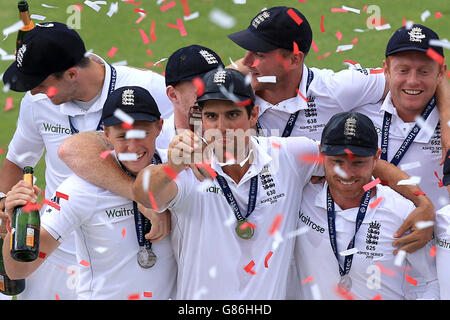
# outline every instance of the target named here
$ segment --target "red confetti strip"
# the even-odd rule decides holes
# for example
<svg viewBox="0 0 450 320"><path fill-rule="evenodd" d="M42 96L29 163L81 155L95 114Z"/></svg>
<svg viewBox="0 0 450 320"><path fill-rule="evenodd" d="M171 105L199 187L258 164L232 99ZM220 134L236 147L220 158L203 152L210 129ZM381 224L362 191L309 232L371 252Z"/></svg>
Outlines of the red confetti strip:
<svg viewBox="0 0 450 320"><path fill-rule="evenodd" d="M377 199L370 204L369 205L370 208L373 209L379 205L384 198L382 197L378 197Z"/></svg>
<svg viewBox="0 0 450 320"><path fill-rule="evenodd" d="M313 50L317 53L319 50L319 49L315 43L313 39L311 45L311 46Z"/></svg>
<svg viewBox="0 0 450 320"><path fill-rule="evenodd" d="M353 160L354 159L354 155L352 151L349 149L347 148L343 150L347 153L347 155L349 160Z"/></svg>
<svg viewBox="0 0 450 320"><path fill-rule="evenodd" d="M300 52L297 44L294 40L293 43L293 51L294 55L298 55Z"/></svg>
<svg viewBox="0 0 450 320"><path fill-rule="evenodd" d="M161 12L164 12L173 7L176 5L175 1L170 1L172 2L167 3L160 7Z"/></svg>
<svg viewBox="0 0 450 320"><path fill-rule="evenodd" d="M382 296L379 294L376 295L372 298L369 300L382 300Z"/></svg>
<svg viewBox="0 0 450 320"><path fill-rule="evenodd" d="M424 193L421 189L420 191L414 191L414 195L417 196L423 196L421 195L426 196L425 191Z"/></svg>
<svg viewBox="0 0 450 320"><path fill-rule="evenodd" d="M75 5L76 10L81 12L81 11L83 8L83 6L79 4L75 4L74 7Z"/></svg>
<svg viewBox="0 0 450 320"><path fill-rule="evenodd" d="M304 21L296 14L296 13L293 9L289 9L287 12L290 17L299 25Z"/></svg>
<svg viewBox="0 0 450 320"><path fill-rule="evenodd" d="M57 88L56 88L52 86L50 86L47 91L46 94L50 99L54 97L58 92Z"/></svg>
<svg viewBox="0 0 450 320"><path fill-rule="evenodd" d="M299 159L301 162L310 163L316 163L323 164L324 160L324 158L322 154L301 154L299 158Z"/></svg>
<svg viewBox="0 0 450 320"><path fill-rule="evenodd" d="M100 154L100 156L103 160L104 159L110 154L111 154L112 150L107 150L103 152Z"/></svg>
<svg viewBox="0 0 450 320"><path fill-rule="evenodd" d="M406 273L405 274L405 280L415 286L417 286L418 281L415 279L411 277Z"/></svg>
<svg viewBox="0 0 450 320"><path fill-rule="evenodd" d="M191 15L189 7L188 2L187 0L180 0L180 2L181 2L183 6L184 16L187 17Z"/></svg>
<svg viewBox="0 0 450 320"><path fill-rule="evenodd" d="M269 231L269 232L270 235L274 235L277 230L278 230L280 225L283 218L283 216L282 214L278 214L275 218Z"/></svg>
<svg viewBox="0 0 450 320"><path fill-rule="evenodd" d="M331 8L331 12L335 13L338 12L343 12L347 13L348 11L348 10L340 8Z"/></svg>
<svg viewBox="0 0 450 320"><path fill-rule="evenodd" d="M165 165L163 168L163 169L166 174L171 180L175 180L177 178L178 174L175 170L168 165Z"/></svg>
<svg viewBox="0 0 450 320"><path fill-rule="evenodd" d="M58 210L60 210L60 205L56 203L44 198L42 201L42 204L46 204Z"/></svg>
<svg viewBox="0 0 450 320"><path fill-rule="evenodd" d="M244 267L244 270L252 275L255 275L256 273L256 272L252 270L252 269L255 264L255 263L252 259L251 261L248 265Z"/></svg>
<svg viewBox="0 0 450 320"><path fill-rule="evenodd" d="M151 23L151 29L150 33L151 39L153 42L156 42L155 27L155 22L154 19Z"/></svg>
<svg viewBox="0 0 450 320"><path fill-rule="evenodd" d="M265 260L265 268L268 268L268 261L271 257L273 254L273 252L272 251L268 251L270 252L266 255Z"/></svg>
<svg viewBox="0 0 450 320"><path fill-rule="evenodd" d="M152 56L152 51L149 49L147 49L146 52L149 56Z"/></svg>
<svg viewBox="0 0 450 320"><path fill-rule="evenodd" d="M244 107L251 104L252 102L252 101L249 97L249 99L241 101L238 101L234 103L238 106Z"/></svg>
<svg viewBox="0 0 450 320"><path fill-rule="evenodd" d="M196 88L196 92L197 96L198 97L204 94L205 87L204 83L200 77L197 77L193 79L192 82Z"/></svg>
<svg viewBox="0 0 450 320"><path fill-rule="evenodd" d="M122 235L122 239L125 237L126 233L126 229L124 229L126 228L122 229L121 233Z"/></svg>
<svg viewBox="0 0 450 320"><path fill-rule="evenodd" d="M336 36L339 41L342 39L342 34L339 30L336 32Z"/></svg>
<svg viewBox="0 0 450 320"><path fill-rule="evenodd" d="M133 129L133 124L128 123L124 122L121 123L122 128L126 129L124 130L129 130Z"/></svg>
<svg viewBox="0 0 450 320"><path fill-rule="evenodd" d="M139 300L140 298L140 294L138 293L134 293L136 294L132 294L128 295L127 299L130 300Z"/></svg>
<svg viewBox="0 0 450 320"><path fill-rule="evenodd" d="M3 150L4 149L0 148L0 155L3 154Z"/></svg>
<svg viewBox="0 0 450 320"><path fill-rule="evenodd" d="M352 44L356 44L359 40L356 36L352 41Z"/></svg>
<svg viewBox="0 0 450 320"><path fill-rule="evenodd" d="M60 298L58 294L55 294L55 298L56 300L60 300Z"/></svg>
<svg viewBox="0 0 450 320"><path fill-rule="evenodd" d="M108 53L107 55L110 57L112 57L116 54L117 50L117 49L116 47L112 47Z"/></svg>
<svg viewBox="0 0 450 320"><path fill-rule="evenodd" d="M143 296L146 297L151 298L152 296L152 292L143 292Z"/></svg>
<svg viewBox="0 0 450 320"><path fill-rule="evenodd" d="M281 147L281 145L275 142L273 142L271 143L272 147L273 147L277 149L280 149Z"/></svg>
<svg viewBox="0 0 450 320"><path fill-rule="evenodd" d="M124 0L124 2L132 4L136 6L138 6L142 4L142 2L136 2L133 0Z"/></svg>
<svg viewBox="0 0 450 320"><path fill-rule="evenodd" d="M144 10L137 8L136 9L135 7L134 12L138 13L142 13L146 14L148 13Z"/></svg>
<svg viewBox="0 0 450 320"><path fill-rule="evenodd" d="M344 59L343 61L347 63L351 63L349 64L355 65L358 63L354 61L349 59ZM345 149L348 150L350 149Z"/></svg>
<svg viewBox="0 0 450 320"><path fill-rule="evenodd" d="M436 12L435 14L435 18L438 19L442 17L443 15L442 16L441 12Z"/></svg>
<svg viewBox="0 0 450 320"><path fill-rule="evenodd" d="M305 284L313 281L313 276L309 276L311 277L306 278L300 282L302 283L300 284Z"/></svg>
<svg viewBox="0 0 450 320"><path fill-rule="evenodd" d="M434 50L432 48L428 48L427 52L426 53L429 57L437 62L441 65L444 63L444 57L442 56Z"/></svg>
<svg viewBox="0 0 450 320"><path fill-rule="evenodd" d="M206 163L200 163L195 165L198 167L203 167L206 171L207 169L208 174L210 175L213 180L217 175L216 171L212 169L210 165Z"/></svg>
<svg viewBox="0 0 450 320"><path fill-rule="evenodd" d="M5 102L5 106L4 111L8 111L12 109L13 109L14 105L13 104L13 97L7 97Z"/></svg>
<svg viewBox="0 0 450 320"><path fill-rule="evenodd" d="M395 271L392 270L384 267L381 263L377 262L379 263L376 264L377 266L380 270L380 272L389 276L394 277L396 275Z"/></svg>
<svg viewBox="0 0 450 320"><path fill-rule="evenodd" d="M331 54L331 52L327 52L323 55L321 55L317 56L317 59L320 60L327 57Z"/></svg>
<svg viewBox="0 0 450 320"><path fill-rule="evenodd" d="M375 180L374 180L367 184L363 186L364 191L366 191L374 187L382 181L378 178Z"/></svg>
<svg viewBox="0 0 450 320"><path fill-rule="evenodd" d="M247 221L243 223L239 226L240 231L241 230L244 230L248 228L255 229L256 229L256 225L253 224Z"/></svg>
<svg viewBox="0 0 450 320"><path fill-rule="evenodd" d="M436 245L435 245L431 247L430 252L430 256L433 258L435 258L436 254Z"/></svg>
<svg viewBox="0 0 450 320"><path fill-rule="evenodd" d="M255 59L251 67L255 67L259 64L260 60L261 59Z"/></svg>
<svg viewBox="0 0 450 320"><path fill-rule="evenodd" d="M325 32L324 25L324 15L321 15L321 18L320 29L323 34Z"/></svg>
<svg viewBox="0 0 450 320"><path fill-rule="evenodd" d="M377 69L371 69L369 73L372 74L376 74L383 73L384 71L384 69L383 68L379 68Z"/></svg>
<svg viewBox="0 0 450 320"><path fill-rule="evenodd" d="M309 102L308 98L307 98L300 92L298 88L296 88L296 90L297 94L301 96L301 98L307 102L308 103Z"/></svg>
<svg viewBox="0 0 450 320"><path fill-rule="evenodd" d="M46 254L43 252L39 252L39 253L38 257L44 259L46 258Z"/></svg>
<svg viewBox="0 0 450 320"><path fill-rule="evenodd" d="M82 260L78 263L81 265L86 267L90 266L90 263L85 260Z"/></svg>
<svg viewBox="0 0 450 320"><path fill-rule="evenodd" d="M24 207L23 206L23 211L27 213L31 211L38 210L40 210L41 206L41 205L37 203L35 204L32 203L28 201Z"/></svg>
<svg viewBox="0 0 450 320"><path fill-rule="evenodd" d="M402 22L402 27L405 27L406 25L406 21L405 17L403 17Z"/></svg>
<svg viewBox="0 0 450 320"><path fill-rule="evenodd" d="M69 200L69 196L63 193L56 191L56 192L55 196L59 198L66 199L64 200Z"/></svg>
<svg viewBox="0 0 450 320"><path fill-rule="evenodd" d="M362 12L365 12L366 11L368 6L366 4L363 8Z"/></svg>
<svg viewBox="0 0 450 320"><path fill-rule="evenodd" d="M182 19L177 19L177 25L172 25L174 24L167 23L167 26L176 29L178 29L180 33L180 36L187 36L187 33L185 29L184 24Z"/></svg>
<svg viewBox="0 0 450 320"><path fill-rule="evenodd" d="M354 300L354 297L351 293L351 292L341 286L337 285L339 286L336 286L335 290L338 295L347 300Z"/></svg>
<svg viewBox="0 0 450 320"><path fill-rule="evenodd" d="M158 211L159 209L157 205L156 201L152 193L150 192L152 191L148 191L148 195L151 202L151 206L153 210Z"/></svg>
<svg viewBox="0 0 450 320"><path fill-rule="evenodd" d="M148 44L150 41L148 37L142 29L139 29L139 32L142 38L144 44Z"/></svg>
<svg viewBox="0 0 450 320"><path fill-rule="evenodd" d="M439 181L439 183L438 181L439 187L443 187L444 186L442 181L437 172L435 170L434 173L436 177Z"/></svg>

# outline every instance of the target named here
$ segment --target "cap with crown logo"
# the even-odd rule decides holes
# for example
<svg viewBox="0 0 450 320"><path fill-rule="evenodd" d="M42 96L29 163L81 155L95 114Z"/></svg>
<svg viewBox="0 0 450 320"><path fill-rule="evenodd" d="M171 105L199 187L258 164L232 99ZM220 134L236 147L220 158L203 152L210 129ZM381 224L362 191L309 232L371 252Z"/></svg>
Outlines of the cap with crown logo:
<svg viewBox="0 0 450 320"><path fill-rule="evenodd" d="M160 119L160 113L157 105L154 99L146 89L136 86L126 86L117 89L109 95L106 101L105 101L102 113L102 117L103 123L106 127L122 123L122 120L114 116L116 109L119 109L130 116L136 121L145 121L152 122Z"/></svg>
<svg viewBox="0 0 450 320"><path fill-rule="evenodd" d="M350 150L355 156L371 156L375 155L378 149L378 136L373 123L367 116L357 112L343 112L334 115L328 122L323 130L321 140L321 152L327 155L343 155L347 154L346 149Z"/></svg>

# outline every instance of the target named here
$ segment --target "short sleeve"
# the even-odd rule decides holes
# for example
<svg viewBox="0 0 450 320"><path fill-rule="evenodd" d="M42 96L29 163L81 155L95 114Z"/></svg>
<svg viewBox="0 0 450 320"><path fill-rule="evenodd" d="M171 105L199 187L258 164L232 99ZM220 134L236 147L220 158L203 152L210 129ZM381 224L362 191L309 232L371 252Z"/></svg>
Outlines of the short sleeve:
<svg viewBox="0 0 450 320"><path fill-rule="evenodd" d="M446 300L450 300L450 271L449 273L450 259L450 205L447 206L436 212L435 230L436 252L436 265L438 278L440 286L441 299Z"/></svg>

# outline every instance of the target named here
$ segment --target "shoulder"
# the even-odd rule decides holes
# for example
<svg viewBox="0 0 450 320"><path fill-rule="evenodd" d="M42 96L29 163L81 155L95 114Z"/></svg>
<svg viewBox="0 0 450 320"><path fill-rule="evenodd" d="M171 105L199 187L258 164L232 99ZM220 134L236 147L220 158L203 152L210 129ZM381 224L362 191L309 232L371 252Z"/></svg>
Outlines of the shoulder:
<svg viewBox="0 0 450 320"><path fill-rule="evenodd" d="M141 81L150 82L156 81L165 83L165 80L163 76L150 70L141 69L129 66L118 66L114 68L116 68L118 75L120 78L120 80L129 79L131 79L135 82L141 80Z"/></svg>
<svg viewBox="0 0 450 320"><path fill-rule="evenodd" d="M380 204L380 207L390 212L401 219L405 219L415 208L413 202L406 198L389 187L384 185L378 184L376 188L377 188L377 198L382 197L384 198Z"/></svg>

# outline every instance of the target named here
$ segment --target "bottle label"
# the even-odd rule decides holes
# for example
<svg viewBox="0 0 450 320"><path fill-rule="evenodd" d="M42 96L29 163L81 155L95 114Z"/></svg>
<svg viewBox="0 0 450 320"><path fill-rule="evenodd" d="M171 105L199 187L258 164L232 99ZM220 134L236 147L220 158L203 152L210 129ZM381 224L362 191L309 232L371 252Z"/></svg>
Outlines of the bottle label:
<svg viewBox="0 0 450 320"><path fill-rule="evenodd" d="M39 239L39 230L36 226L28 224L27 223L26 234L26 246L33 247L38 243Z"/></svg>

